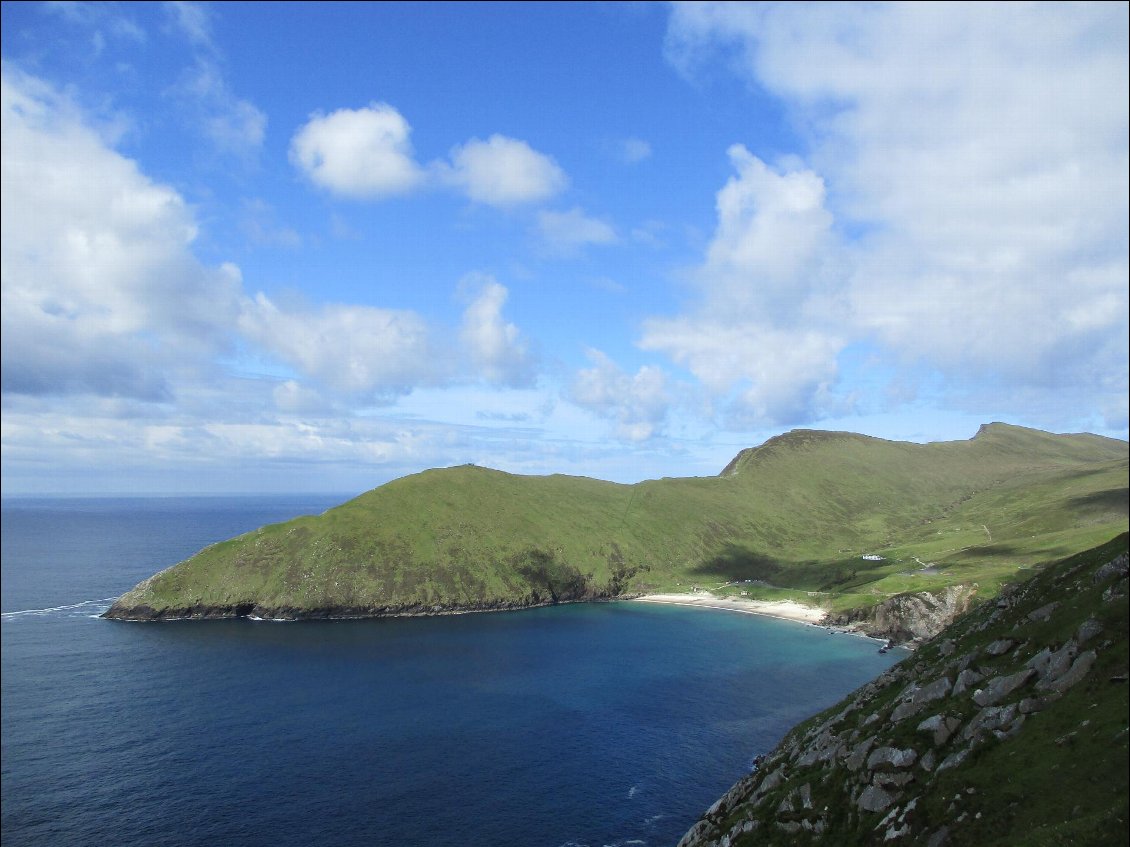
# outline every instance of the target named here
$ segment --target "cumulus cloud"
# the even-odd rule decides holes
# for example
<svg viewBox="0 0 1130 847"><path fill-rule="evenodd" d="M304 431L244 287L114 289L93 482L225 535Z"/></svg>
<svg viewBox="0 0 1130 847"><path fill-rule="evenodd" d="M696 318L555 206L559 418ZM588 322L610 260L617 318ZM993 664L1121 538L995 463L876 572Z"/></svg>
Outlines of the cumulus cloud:
<svg viewBox="0 0 1130 847"><path fill-rule="evenodd" d="M375 102L361 109L342 108L329 114L316 113L295 133L290 146L290 159L314 184L335 194L356 199L381 199L433 186L453 189L476 203L506 209L548 200L568 185L566 174L551 157L532 148L527 142L496 134L485 141L475 138L452 149L449 160L436 160L424 167L417 160L410 140L411 124L393 105Z"/></svg>
<svg viewBox="0 0 1130 847"><path fill-rule="evenodd" d="M306 124L297 131L290 145L290 159L315 184L336 194L354 198L369 199L406 193L422 185L426 174L415 161L410 138L411 128L406 119L393 107L384 103L373 103L361 109L340 109L329 114L315 113Z"/></svg>
<svg viewBox="0 0 1130 847"><path fill-rule="evenodd" d="M551 252L567 255L574 254L588 245L605 245L615 243L618 239L614 227L606 221L586 215L581 208L575 207L567 211L559 212L544 210L538 213L537 226L540 237Z"/></svg>
<svg viewBox="0 0 1130 847"><path fill-rule="evenodd" d="M569 398L579 406L615 422L617 437L625 441L638 442L646 441L659 434L671 404L667 377L660 368L644 365L634 374L628 374L604 353L592 348L586 353L593 367L577 372L569 391Z"/></svg>
<svg viewBox="0 0 1130 847"><path fill-rule="evenodd" d="M675 6L668 31L667 54L685 73L720 56L756 84L781 98L813 145L807 164L827 186L826 210L835 215L837 231L861 233L840 243L844 279L824 279L809 306L840 310L842 334L879 342L899 360L922 362L957 383L978 374L1006 388L1077 391L1072 401L1101 405L1114 374L1121 405L1125 405L1127 375L1127 277L1128 127L1127 10L1124 5L1021 5L885 4L880 6L706 3ZM794 241L784 249L809 249ZM717 236L711 251L724 249ZM706 264L718 266L713 251Z"/></svg>
<svg viewBox="0 0 1130 847"><path fill-rule="evenodd" d="M533 363L527 344L517 327L503 318L502 310L508 297L508 290L488 275L473 274L463 279L460 287L469 301L463 314L459 335L460 341L475 370L475 374L489 382L518 387L531 386L534 376Z"/></svg>
<svg viewBox="0 0 1130 847"><path fill-rule="evenodd" d="M154 399L167 398L171 373L200 365L227 344L241 286L239 270L231 265L209 268L196 261L189 249L197 233L193 216L177 192L144 176L132 161L113 151L85 124L75 106L48 85L5 67L2 82L2 214L3 391L30 394L86 393Z"/></svg>
<svg viewBox="0 0 1130 847"><path fill-rule="evenodd" d="M696 276L709 301L709 308L721 314L759 315L764 319L784 319L795 314L821 282L834 245L830 237L832 217L825 207L825 187L822 179L811 170L775 170L737 144L727 152L737 174L716 194L717 228L706 254L706 262Z"/></svg>
<svg viewBox="0 0 1130 847"><path fill-rule="evenodd" d="M717 226L702 265L691 274L700 298L689 314L646 320L640 345L645 349L663 352L690 371L714 397L724 401L732 425L794 424L815 412L837 373L836 358L844 343L834 330L828 292L834 292L837 275L831 266L836 253L822 180L813 171L771 168L738 144L728 152L736 173L716 195Z"/></svg>
<svg viewBox="0 0 1130 847"><path fill-rule="evenodd" d="M338 392L380 399L408 392L413 386L437 381L443 363L437 360L426 322L415 312L344 304L281 308L261 293L246 301L238 322L243 335L269 353L280 358L303 374Z"/></svg>
<svg viewBox="0 0 1130 847"><path fill-rule="evenodd" d="M566 175L552 158L535 150L527 142L495 134L485 141L473 139L451 151L451 166L444 168L443 178L466 194L472 201L496 207L507 208L547 200L562 191L567 184Z"/></svg>

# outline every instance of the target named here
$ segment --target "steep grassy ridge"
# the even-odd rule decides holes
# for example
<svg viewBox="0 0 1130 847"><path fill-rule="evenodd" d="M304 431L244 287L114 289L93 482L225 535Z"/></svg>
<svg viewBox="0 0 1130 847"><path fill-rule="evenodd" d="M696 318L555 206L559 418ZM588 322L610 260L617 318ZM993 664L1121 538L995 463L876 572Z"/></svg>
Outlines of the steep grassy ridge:
<svg viewBox="0 0 1130 847"><path fill-rule="evenodd" d="M567 476L523 477L471 466L429 471L394 481L323 514L267 527L214 546L150 578L119 599L108 616L138 618L253 614L284 617L421 613L459 609L498 608L614 596L627 592L740 582L740 590L772 596L784 589L834 610L871 605L893 594L979 580L986 595L1021 568L1092 546L1127 527L1127 443L1088 435L1059 436L993 423L969 441L922 445L891 442L852 434L796 431L739 454L718 477L648 481L631 486ZM882 554L883 560L863 560L862 554Z"/></svg>
<svg viewBox="0 0 1130 847"><path fill-rule="evenodd" d="M1126 844L1130 828L1128 809L1128 650L1127 535L1048 567L964 616L908 658L829 709L794 728L775 749L758 758L758 766L713 805L680 842L680 847L741 847L745 845L918 845L922 847L1096 845Z"/></svg>

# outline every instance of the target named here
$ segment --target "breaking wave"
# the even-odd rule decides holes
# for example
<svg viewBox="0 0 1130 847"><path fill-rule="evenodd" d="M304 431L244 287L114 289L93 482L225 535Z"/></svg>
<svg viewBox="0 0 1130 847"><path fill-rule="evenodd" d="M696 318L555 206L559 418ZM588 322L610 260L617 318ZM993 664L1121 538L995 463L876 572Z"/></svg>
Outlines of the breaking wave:
<svg viewBox="0 0 1130 847"><path fill-rule="evenodd" d="M117 597L111 597L94 600L85 600L78 603L40 609L32 609L1 612L0 616L5 621L12 621L28 617L98 617L110 608Z"/></svg>

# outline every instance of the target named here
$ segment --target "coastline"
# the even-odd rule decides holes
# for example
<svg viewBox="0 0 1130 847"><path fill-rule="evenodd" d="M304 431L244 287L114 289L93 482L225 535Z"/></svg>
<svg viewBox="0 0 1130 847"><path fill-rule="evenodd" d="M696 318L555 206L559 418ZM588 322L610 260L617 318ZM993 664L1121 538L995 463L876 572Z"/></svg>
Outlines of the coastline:
<svg viewBox="0 0 1130 847"><path fill-rule="evenodd" d="M818 626L824 625L824 621L828 618L828 613L821 608L808 606L789 600L769 601L740 598L718 597L711 594L699 592L694 594L688 593L668 593L644 595L632 598L633 602L646 602L697 607L760 615Z"/></svg>

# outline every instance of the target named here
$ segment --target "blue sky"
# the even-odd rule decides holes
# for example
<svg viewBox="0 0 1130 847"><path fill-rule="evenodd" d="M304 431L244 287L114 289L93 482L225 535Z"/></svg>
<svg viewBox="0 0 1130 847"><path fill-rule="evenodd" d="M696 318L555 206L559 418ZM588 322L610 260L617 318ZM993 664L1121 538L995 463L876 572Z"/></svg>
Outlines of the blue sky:
<svg viewBox="0 0 1130 847"><path fill-rule="evenodd" d="M1055 431L1127 437L1128 12L1126 4L541 4L3 3L2 360L3 493L357 492L423 468L472 462L519 473L573 473L618 480L717 473L738 450L795 427L838 429L918 442L972 438L981 423L998 420Z"/></svg>

